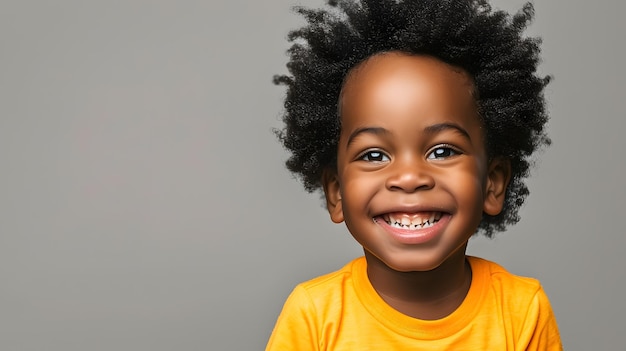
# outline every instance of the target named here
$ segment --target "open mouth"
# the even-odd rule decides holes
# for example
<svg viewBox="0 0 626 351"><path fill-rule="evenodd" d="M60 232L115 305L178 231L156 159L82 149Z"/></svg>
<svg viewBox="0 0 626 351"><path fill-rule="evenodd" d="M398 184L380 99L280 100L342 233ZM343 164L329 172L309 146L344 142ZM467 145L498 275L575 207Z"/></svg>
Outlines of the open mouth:
<svg viewBox="0 0 626 351"><path fill-rule="evenodd" d="M431 227L440 220L443 214L442 212L432 211L434 212L422 212L413 214L403 213L390 213L379 216L389 225L395 228L409 230L417 230Z"/></svg>

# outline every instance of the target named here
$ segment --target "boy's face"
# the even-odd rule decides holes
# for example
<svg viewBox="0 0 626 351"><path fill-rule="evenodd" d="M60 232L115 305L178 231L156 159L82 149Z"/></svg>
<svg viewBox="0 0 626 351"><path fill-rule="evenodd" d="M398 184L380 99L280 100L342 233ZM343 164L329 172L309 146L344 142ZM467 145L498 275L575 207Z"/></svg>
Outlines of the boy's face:
<svg viewBox="0 0 626 351"><path fill-rule="evenodd" d="M334 222L345 222L350 232L367 252L391 268L400 271L426 271L436 268L452 256L464 255L467 242L481 221L483 212L492 215L498 214L502 208L509 172L508 163L498 160L489 163L484 146L484 136L472 92L472 80L462 71L433 58L421 56L409 56L398 53L388 53L372 57L351 73L345 84L341 99L341 132L338 145L337 170L325 172L323 180L330 216Z"/></svg>

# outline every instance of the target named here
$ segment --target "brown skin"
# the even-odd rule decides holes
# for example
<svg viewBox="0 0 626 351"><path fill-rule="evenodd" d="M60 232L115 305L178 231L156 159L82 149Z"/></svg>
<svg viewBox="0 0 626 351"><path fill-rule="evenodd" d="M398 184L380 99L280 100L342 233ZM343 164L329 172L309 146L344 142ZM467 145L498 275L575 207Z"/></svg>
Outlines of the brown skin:
<svg viewBox="0 0 626 351"><path fill-rule="evenodd" d="M419 319L439 319L452 313L463 302L471 283L471 270L465 256L467 242L476 230L484 213L495 215L501 211L510 174L509 162L501 159L488 160L484 143L484 134L473 95L473 83L465 72L431 57L406 55L399 53L386 53L371 57L350 73L343 88L340 104L342 127L338 145L337 170L326 170L322 178L330 217L336 223L345 222L353 237L363 246L368 266L368 276L374 288L389 305L401 312ZM427 218L433 213L441 214L441 219L430 228L411 231L394 229L389 223L389 214L398 218Z"/></svg>

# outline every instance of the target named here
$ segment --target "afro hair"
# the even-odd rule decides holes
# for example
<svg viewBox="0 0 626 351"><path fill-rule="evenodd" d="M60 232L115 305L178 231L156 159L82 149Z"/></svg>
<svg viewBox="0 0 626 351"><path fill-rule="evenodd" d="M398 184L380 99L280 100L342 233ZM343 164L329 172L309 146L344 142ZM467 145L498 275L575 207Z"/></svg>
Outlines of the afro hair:
<svg viewBox="0 0 626 351"><path fill-rule="evenodd" d="M394 51L412 55L428 55L462 69L473 78L477 105L486 133L486 149L490 158L500 157L508 159L511 165L511 176L503 209L496 217L484 214L478 229L491 238L493 233L519 221L518 211L529 192L524 180L528 177L532 153L551 142L543 129L548 119L543 91L551 78L538 76L536 72L539 62L540 38L523 36L523 32L534 16L533 6L529 2L515 15L493 10L486 0L330 0L324 9L295 8L306 20L304 27L289 32L288 39L292 44L288 52L290 59L287 66L290 75L276 75L273 82L287 87L283 115L284 129L277 131L279 139L291 154L285 165L301 180L308 192L320 191L322 172L329 167L336 167L337 147L341 126L338 104L339 98L346 76L357 65L375 54Z"/></svg>

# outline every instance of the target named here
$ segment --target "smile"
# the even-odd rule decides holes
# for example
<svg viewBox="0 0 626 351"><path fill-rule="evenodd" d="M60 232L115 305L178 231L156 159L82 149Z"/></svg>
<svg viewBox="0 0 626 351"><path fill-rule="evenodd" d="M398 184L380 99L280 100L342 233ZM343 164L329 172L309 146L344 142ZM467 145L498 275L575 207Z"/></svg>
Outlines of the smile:
<svg viewBox="0 0 626 351"><path fill-rule="evenodd" d="M421 212L416 214L398 213L391 213L380 216L389 225L395 228L409 230L418 230L431 227L440 220L442 216L442 212Z"/></svg>

